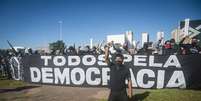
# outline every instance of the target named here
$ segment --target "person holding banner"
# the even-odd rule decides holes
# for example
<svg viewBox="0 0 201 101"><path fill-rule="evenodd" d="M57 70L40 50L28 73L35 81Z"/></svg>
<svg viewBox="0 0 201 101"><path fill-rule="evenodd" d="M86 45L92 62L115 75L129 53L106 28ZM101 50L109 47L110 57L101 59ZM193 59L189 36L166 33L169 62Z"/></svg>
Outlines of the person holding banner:
<svg viewBox="0 0 201 101"><path fill-rule="evenodd" d="M128 101L132 96L132 87L131 78L130 74L129 69L126 65L122 64L123 62L124 57L123 56L121 53L116 53L114 56L114 62L112 61L110 61L109 56L109 47L112 45L110 44L109 43L107 47L105 47L105 62L107 63L110 68L110 82L109 86L110 88L110 92L109 96L108 101ZM127 79L128 81L128 95L126 90L127 86L125 82Z"/></svg>

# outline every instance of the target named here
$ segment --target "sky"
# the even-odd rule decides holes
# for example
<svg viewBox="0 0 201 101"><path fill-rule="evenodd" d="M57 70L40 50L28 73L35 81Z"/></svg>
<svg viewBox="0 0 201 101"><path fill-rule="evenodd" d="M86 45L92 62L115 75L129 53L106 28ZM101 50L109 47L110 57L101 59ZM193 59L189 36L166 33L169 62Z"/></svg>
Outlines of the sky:
<svg viewBox="0 0 201 101"><path fill-rule="evenodd" d="M150 37L151 42L156 40L156 33L159 31L163 31L165 34L165 39L171 39L171 31L178 26L180 21L186 18L190 18L192 20L197 19L201 19L201 0L64 0L0 0L0 48L9 48L9 46L5 40L9 40L14 46L20 46L29 47L33 48L46 46L50 43L59 40L59 21L63 22L62 26L63 40L68 46L74 43L77 45L81 45L89 43L89 39L92 38L96 42L101 42L102 40L106 40L106 36L112 34L120 34L124 33L128 30L133 31L135 41L141 41L141 32L148 32Z"/></svg>

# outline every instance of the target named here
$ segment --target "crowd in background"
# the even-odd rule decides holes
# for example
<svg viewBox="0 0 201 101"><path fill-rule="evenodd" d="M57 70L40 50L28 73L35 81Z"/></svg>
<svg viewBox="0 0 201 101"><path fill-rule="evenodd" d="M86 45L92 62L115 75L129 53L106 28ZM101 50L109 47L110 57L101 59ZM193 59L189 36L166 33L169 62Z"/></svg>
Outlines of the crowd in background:
<svg viewBox="0 0 201 101"><path fill-rule="evenodd" d="M132 54L130 55L137 54L144 54L148 55L152 54L169 55L182 55L197 54L201 54L201 47L199 44L199 40L198 40L194 38L185 37L178 43L176 43L174 39L167 40L163 44L162 39L155 43L145 43L142 48L138 49L137 47L129 48L129 47L128 43L124 43L123 45L117 43L111 42L109 43L110 47L111 47L110 50L111 53L115 53L116 52L124 54ZM104 54L104 49L108 44L104 44L106 45L102 45L102 47L98 46L93 46L91 49L88 45L86 46L75 48L75 46L70 46L67 48L60 50L52 50L48 53L47 53L43 51L36 50L34 51L30 48L25 50L13 51L13 47L12 49L2 50L1 48L0 53L0 75L6 76L10 79L11 78L11 74L9 69L10 67L10 58L13 56L15 56L19 58L24 56L27 55L34 55L32 54L39 55L75 55L94 54Z"/></svg>
<svg viewBox="0 0 201 101"><path fill-rule="evenodd" d="M182 55L197 54L201 54L201 46L199 44L199 40L195 38L191 38L187 37L184 38L177 44L174 39L172 39L165 41L164 45L159 44L161 43L161 40L159 40L159 41L156 48L159 54L165 54L169 55L173 54L177 55L176 54Z"/></svg>
<svg viewBox="0 0 201 101"><path fill-rule="evenodd" d="M0 76L4 77L8 77L6 78L11 79L12 78L11 75L10 69L10 65L9 61L11 57L11 55L10 55L8 50L0 50Z"/></svg>

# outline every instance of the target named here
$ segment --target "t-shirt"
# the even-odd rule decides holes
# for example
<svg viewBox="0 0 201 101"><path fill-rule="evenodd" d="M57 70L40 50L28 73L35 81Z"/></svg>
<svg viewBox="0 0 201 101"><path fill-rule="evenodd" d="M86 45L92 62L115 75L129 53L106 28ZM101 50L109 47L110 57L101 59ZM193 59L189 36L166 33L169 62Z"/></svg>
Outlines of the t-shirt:
<svg viewBox="0 0 201 101"><path fill-rule="evenodd" d="M127 85L125 83L126 80L130 80L131 78L129 70L129 68L123 64L119 65L115 63L111 62L110 61L108 65L110 68L110 79L109 86L112 92L113 91L121 91L126 89Z"/></svg>

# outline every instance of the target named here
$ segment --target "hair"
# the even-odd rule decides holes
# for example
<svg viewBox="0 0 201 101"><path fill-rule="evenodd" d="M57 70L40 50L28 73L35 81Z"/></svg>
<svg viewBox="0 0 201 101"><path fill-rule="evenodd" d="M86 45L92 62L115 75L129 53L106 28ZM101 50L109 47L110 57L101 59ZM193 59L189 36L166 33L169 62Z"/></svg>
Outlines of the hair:
<svg viewBox="0 0 201 101"><path fill-rule="evenodd" d="M115 55L115 59L117 57L123 58L121 59L124 59L124 56L122 54L118 53Z"/></svg>

